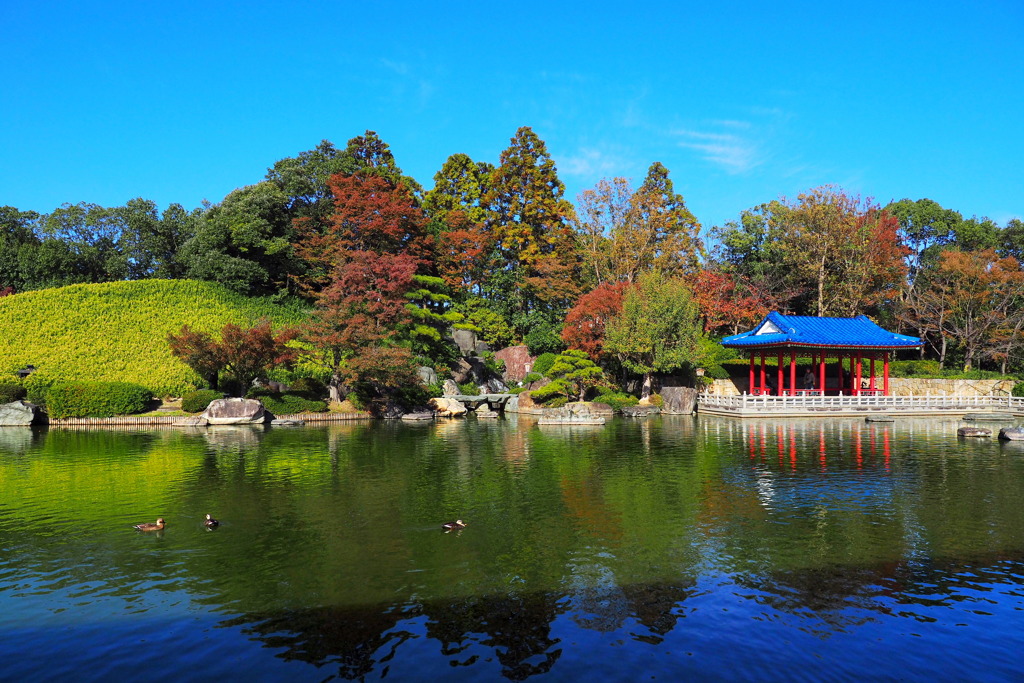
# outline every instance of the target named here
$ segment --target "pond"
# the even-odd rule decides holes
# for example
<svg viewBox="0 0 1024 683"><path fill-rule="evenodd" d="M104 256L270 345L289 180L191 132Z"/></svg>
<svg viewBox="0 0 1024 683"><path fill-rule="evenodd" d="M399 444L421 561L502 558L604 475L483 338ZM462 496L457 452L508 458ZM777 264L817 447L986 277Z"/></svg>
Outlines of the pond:
<svg viewBox="0 0 1024 683"><path fill-rule="evenodd" d="M1021 679L1024 621L1024 446L987 439L957 439L957 421L935 418L870 424L850 418L766 421L681 417L615 420L602 427L548 427L514 417L419 424L366 422L295 428L213 428L206 430L0 429L0 679L7 680L481 680L678 680ZM165 530L142 534L131 526L165 517ZM445 534L440 525L459 517L467 528ZM202 525L207 512L222 522L212 531Z"/></svg>

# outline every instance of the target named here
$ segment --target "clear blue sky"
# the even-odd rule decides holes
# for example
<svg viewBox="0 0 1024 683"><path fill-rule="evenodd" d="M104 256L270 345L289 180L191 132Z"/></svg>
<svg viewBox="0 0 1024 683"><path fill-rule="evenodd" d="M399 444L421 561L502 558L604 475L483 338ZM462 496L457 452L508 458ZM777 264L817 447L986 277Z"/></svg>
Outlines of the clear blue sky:
<svg viewBox="0 0 1024 683"><path fill-rule="evenodd" d="M389 143L401 168L429 189L433 175L453 152L495 163L517 128L528 124L546 141L571 200L602 177L623 176L639 181L652 161L664 162L689 206L706 227L735 218L744 208L830 182L875 201L928 197L967 216L989 216L1001 224L1024 213L1024 4L1021 0L827 3L709 2L272 2L68 2L8 0L0 4L0 84L0 203L46 213L65 201L119 205L136 196L191 208L261 179L269 165L328 139L339 145L370 128Z"/></svg>

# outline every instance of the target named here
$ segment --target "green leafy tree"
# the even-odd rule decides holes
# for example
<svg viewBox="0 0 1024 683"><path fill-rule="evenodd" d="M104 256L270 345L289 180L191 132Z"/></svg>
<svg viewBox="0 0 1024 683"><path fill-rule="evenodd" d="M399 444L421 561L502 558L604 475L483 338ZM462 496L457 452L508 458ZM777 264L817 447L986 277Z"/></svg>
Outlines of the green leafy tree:
<svg viewBox="0 0 1024 683"><path fill-rule="evenodd" d="M461 211L470 223L483 225L488 219L488 211L482 203L490 178L494 171L493 165L485 162L474 162L468 155L460 153L450 156L439 171L434 176L434 186L424 197L424 208L429 218L447 225L449 216L452 212Z"/></svg>
<svg viewBox="0 0 1024 683"><path fill-rule="evenodd" d="M24 291L30 288L31 274L26 272L25 265L34 261L35 252L41 243L35 232L35 226L40 215L31 211L22 211L10 206L2 206L0 210L0 290Z"/></svg>
<svg viewBox="0 0 1024 683"><path fill-rule="evenodd" d="M604 346L606 352L614 354L627 370L643 375L642 397L647 398L651 393L653 373L675 372L686 365L703 366L706 350L699 311L689 288L681 278L665 278L659 271L649 271L640 275L635 286L626 290L622 304L622 311L607 322Z"/></svg>
<svg viewBox="0 0 1024 683"><path fill-rule="evenodd" d="M288 197L275 183L265 181L232 191L220 204L210 207L199 221L195 236L182 247L182 261L187 266L187 278L220 282L234 291L247 295L265 295L287 290L289 275L295 272L297 266L291 243L293 232L287 209Z"/></svg>

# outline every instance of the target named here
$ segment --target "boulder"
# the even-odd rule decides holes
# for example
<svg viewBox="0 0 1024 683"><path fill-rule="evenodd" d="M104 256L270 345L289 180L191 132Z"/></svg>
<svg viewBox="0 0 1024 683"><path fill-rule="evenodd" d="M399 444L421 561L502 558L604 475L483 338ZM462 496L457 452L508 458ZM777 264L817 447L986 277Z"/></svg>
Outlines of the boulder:
<svg viewBox="0 0 1024 683"><path fill-rule="evenodd" d="M201 416L211 425L258 424L265 422L267 417L264 407L260 401L253 399L239 398L215 399L207 408Z"/></svg>
<svg viewBox="0 0 1024 683"><path fill-rule="evenodd" d="M1024 441L1024 429L1016 427L1007 427L1000 429L998 437L1000 440L1017 441Z"/></svg>
<svg viewBox="0 0 1024 683"><path fill-rule="evenodd" d="M695 411L697 396L697 391L695 388L680 386L662 386L660 393L663 400L662 412L666 414L685 415L691 414Z"/></svg>
<svg viewBox="0 0 1024 683"><path fill-rule="evenodd" d="M970 427L959 427L956 434L961 437L991 437L991 430L986 428Z"/></svg>
<svg viewBox="0 0 1024 683"><path fill-rule="evenodd" d="M533 367L533 363L536 359L530 355L530 350L524 346L511 346L506 349L502 349L494 354L494 358L497 360L505 361L505 371L502 377L504 377L506 382L517 384L523 380Z"/></svg>
<svg viewBox="0 0 1024 683"><path fill-rule="evenodd" d="M519 395L515 394L510 397L505 403L504 408L505 413L519 413Z"/></svg>
<svg viewBox="0 0 1024 683"><path fill-rule="evenodd" d="M446 379L443 384L443 396L453 396L460 395L460 391L458 386L454 381L450 379Z"/></svg>
<svg viewBox="0 0 1024 683"><path fill-rule="evenodd" d="M421 366L416 369L421 381L425 385L437 384L438 380L437 374L433 368L426 366Z"/></svg>
<svg viewBox="0 0 1024 683"><path fill-rule="evenodd" d="M477 340L475 332L463 329L453 329L451 335L453 340L459 349L461 356L469 356L474 354L476 350Z"/></svg>
<svg viewBox="0 0 1024 683"><path fill-rule="evenodd" d="M33 404L22 401L16 401L6 404L0 405L0 427L5 426L29 426L38 420L40 415L38 407Z"/></svg>
<svg viewBox="0 0 1024 683"><path fill-rule="evenodd" d="M573 402L559 408L543 409L540 424L575 424L598 425L604 424L606 420L604 416L595 412L593 408L595 404L584 402Z"/></svg>
<svg viewBox="0 0 1024 683"><path fill-rule="evenodd" d="M430 411L416 411L404 414L400 417L404 421L426 421L434 419L434 413Z"/></svg>
<svg viewBox="0 0 1024 683"><path fill-rule="evenodd" d="M458 417L464 415L468 412L467 408L459 401L449 397L442 397L440 398L434 398L430 399L429 404L439 417Z"/></svg>
<svg viewBox="0 0 1024 683"><path fill-rule="evenodd" d="M500 380L496 378L492 378L481 384L479 388L483 394L500 394L508 391L508 387Z"/></svg>
<svg viewBox="0 0 1024 683"><path fill-rule="evenodd" d="M304 420L287 419L283 419L275 418L269 423L273 426L301 426L305 424Z"/></svg>
<svg viewBox="0 0 1024 683"><path fill-rule="evenodd" d="M589 404L592 414L609 418L613 417L615 412L614 408L609 404L598 402L593 402Z"/></svg>
<svg viewBox="0 0 1024 683"><path fill-rule="evenodd" d="M492 409L489 404L485 402L480 405L474 412L478 418L497 418L501 415Z"/></svg>

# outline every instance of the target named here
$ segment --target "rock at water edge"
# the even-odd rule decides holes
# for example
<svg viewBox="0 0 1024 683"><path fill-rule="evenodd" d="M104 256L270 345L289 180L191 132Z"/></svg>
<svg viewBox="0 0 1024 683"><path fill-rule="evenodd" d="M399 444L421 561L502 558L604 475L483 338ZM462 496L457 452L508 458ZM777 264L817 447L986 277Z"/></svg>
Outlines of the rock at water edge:
<svg viewBox="0 0 1024 683"><path fill-rule="evenodd" d="M211 425L261 424L266 421L267 416L264 407L260 401L253 399L239 398L215 399L207 408L201 416Z"/></svg>

